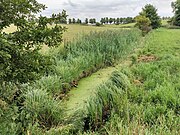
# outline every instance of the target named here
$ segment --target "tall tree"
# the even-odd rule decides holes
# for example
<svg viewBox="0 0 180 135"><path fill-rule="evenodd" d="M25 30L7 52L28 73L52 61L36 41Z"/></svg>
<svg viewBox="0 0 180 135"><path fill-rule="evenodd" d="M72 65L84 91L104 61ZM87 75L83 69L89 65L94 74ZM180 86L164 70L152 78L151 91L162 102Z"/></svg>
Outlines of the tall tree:
<svg viewBox="0 0 180 135"><path fill-rule="evenodd" d="M141 13L139 14L146 17L150 19L152 28L155 29L160 27L161 25L161 20L160 16L158 16L157 10L153 5L149 4L147 4L147 6L146 4L144 8L143 8Z"/></svg>
<svg viewBox="0 0 180 135"><path fill-rule="evenodd" d="M13 81L26 82L30 80L36 79L40 74L44 74L47 70L50 61L48 57L46 57L39 53L39 51L42 47L45 44L49 46L58 46L61 41L62 43L62 33L66 29L56 24L54 27L50 28L47 25L52 23L57 19L57 15L53 15L53 18L49 18L41 16L39 17L34 16L41 11L45 9L45 5L39 3L35 0L1 0L0 3L0 82L5 81ZM5 28L10 26L12 24L18 29L10 33L2 32ZM63 12L61 17L66 16L65 12Z"/></svg>
<svg viewBox="0 0 180 135"><path fill-rule="evenodd" d="M113 18L109 18L109 23L112 24L113 20Z"/></svg>
<svg viewBox="0 0 180 135"><path fill-rule="evenodd" d="M89 23L93 24L94 22L92 18L90 20L89 18Z"/></svg>
<svg viewBox="0 0 180 135"><path fill-rule="evenodd" d="M85 20L85 24L88 24L89 22L87 17Z"/></svg>
<svg viewBox="0 0 180 135"><path fill-rule="evenodd" d="M78 17L77 22L79 24L83 23L82 22Z"/></svg>
<svg viewBox="0 0 180 135"><path fill-rule="evenodd" d="M115 25L116 23L116 18L113 18L113 21Z"/></svg>
<svg viewBox="0 0 180 135"><path fill-rule="evenodd" d="M96 23L96 19L94 17L93 19L93 23L95 24Z"/></svg>
<svg viewBox="0 0 180 135"><path fill-rule="evenodd" d="M106 21L105 18L101 18L100 22L102 23L100 24L105 24Z"/></svg>
<svg viewBox="0 0 180 135"><path fill-rule="evenodd" d="M72 22L71 18L70 17L68 22L69 22L70 25Z"/></svg>
<svg viewBox="0 0 180 135"><path fill-rule="evenodd" d="M109 21L108 16L107 18L106 16L105 21L108 25Z"/></svg>
<svg viewBox="0 0 180 135"><path fill-rule="evenodd" d="M123 18L121 16L120 21L121 25L123 22Z"/></svg>
<svg viewBox="0 0 180 135"><path fill-rule="evenodd" d="M76 23L76 19L74 17L72 20L73 25L74 24Z"/></svg>
<svg viewBox="0 0 180 135"><path fill-rule="evenodd" d="M116 24L119 25L120 23L120 18L117 18L116 20Z"/></svg>
<svg viewBox="0 0 180 135"><path fill-rule="evenodd" d="M180 0L175 1L177 2L172 2L172 5L173 11L175 14L173 18L173 25L178 26L180 26Z"/></svg>

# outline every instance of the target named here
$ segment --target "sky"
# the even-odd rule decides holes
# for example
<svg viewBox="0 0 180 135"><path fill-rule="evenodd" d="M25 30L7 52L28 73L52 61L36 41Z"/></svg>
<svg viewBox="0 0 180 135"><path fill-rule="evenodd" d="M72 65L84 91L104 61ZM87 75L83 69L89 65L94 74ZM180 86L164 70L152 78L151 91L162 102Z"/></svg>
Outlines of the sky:
<svg viewBox="0 0 180 135"><path fill-rule="evenodd" d="M102 17L114 17L112 18L121 17L127 17L127 16L131 17L135 17L141 10L144 5L149 4L153 4L158 10L158 14L161 16L170 16L174 15L172 13L171 2L176 0L36 0L40 3L45 4L48 8L44 11L41 13L44 15L49 16L53 13L58 13L65 9L70 18L78 18L82 19L89 18L94 18L98 19Z"/></svg>

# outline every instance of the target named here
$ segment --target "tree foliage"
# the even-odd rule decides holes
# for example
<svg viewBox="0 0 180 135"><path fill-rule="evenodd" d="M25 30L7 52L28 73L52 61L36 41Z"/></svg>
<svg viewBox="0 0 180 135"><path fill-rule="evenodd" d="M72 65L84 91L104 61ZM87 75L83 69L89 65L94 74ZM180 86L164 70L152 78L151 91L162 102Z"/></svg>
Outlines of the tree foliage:
<svg viewBox="0 0 180 135"><path fill-rule="evenodd" d="M47 56L43 56L39 51L45 43L48 47L54 47L59 45L62 41L62 35L65 28L57 25L57 19L63 18L64 14L66 16L65 11L62 12L62 14L56 15L55 14L50 18L45 17L41 16L37 17L35 15L45 9L45 5L39 3L35 0L1 0L0 3L0 81L15 81L26 82L34 79L38 77L38 76L47 72L51 64L50 60ZM12 25L16 26L16 31L9 33L4 32L4 29ZM54 27L50 28L49 29L48 24L52 24L55 23Z"/></svg>
<svg viewBox="0 0 180 135"><path fill-rule="evenodd" d="M89 23L94 24L96 23L96 19L95 18L91 18L90 20L89 18Z"/></svg>
<svg viewBox="0 0 180 135"><path fill-rule="evenodd" d="M87 17L85 20L85 24L88 24L89 22Z"/></svg>
<svg viewBox="0 0 180 135"><path fill-rule="evenodd" d="M161 25L161 20L160 16L158 16L157 10L153 5L149 4L147 4L147 6L146 4L144 8L143 8L141 13L139 14L146 17L147 19L148 17L151 22L151 25L153 29L156 29L160 27Z"/></svg>
<svg viewBox="0 0 180 135"><path fill-rule="evenodd" d="M140 15L135 18L136 22L136 25L135 26L139 28L142 32L143 35L147 34L151 29L150 25L151 23L150 19L144 16Z"/></svg>
<svg viewBox="0 0 180 135"><path fill-rule="evenodd" d="M172 21L173 21L173 25L178 26L180 26L180 0L175 1L177 2L172 2L172 5L173 11L175 14Z"/></svg>

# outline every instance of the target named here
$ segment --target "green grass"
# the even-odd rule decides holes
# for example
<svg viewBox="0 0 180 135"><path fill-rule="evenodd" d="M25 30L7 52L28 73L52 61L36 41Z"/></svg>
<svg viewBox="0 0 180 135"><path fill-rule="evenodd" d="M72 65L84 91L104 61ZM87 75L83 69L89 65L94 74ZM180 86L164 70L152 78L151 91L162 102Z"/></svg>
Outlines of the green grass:
<svg viewBox="0 0 180 135"><path fill-rule="evenodd" d="M63 49L61 48L56 48L50 49L47 55L54 61L54 65L52 65L52 70L50 71L44 76L41 79L31 83L15 85L15 84L12 85L8 84L4 86L0 86L0 95L2 95L0 101L2 100L6 102L0 102L0 105L4 107L5 105L5 109L0 108L0 120L1 124L0 133L5 134L42 134L49 130L48 134L54 134L51 132L57 132L52 129L59 127L57 131L61 129L68 128L67 130L63 131L72 130L71 126L65 124L71 123L69 118L66 114L66 110L62 101L62 97L64 97L74 85L74 82L77 82L81 79L89 76L100 69L110 66L113 66L129 54L136 46L141 39L141 34L139 30L135 29L129 30L122 30L113 30L94 32L90 32L89 35L85 35L78 39L72 42L66 42ZM85 98L82 92L81 97ZM105 73L103 78L107 78ZM70 108L74 106L73 103ZM102 80L99 80L99 84ZM8 131L10 128L10 132Z"/></svg>
<svg viewBox="0 0 180 135"><path fill-rule="evenodd" d="M105 27L110 28L133 28L135 25L135 23L130 23L128 24L121 24L117 25L113 24L109 25L105 25Z"/></svg>
<svg viewBox="0 0 180 135"><path fill-rule="evenodd" d="M98 26L93 26L74 24L61 24L59 25L63 26L67 28L67 31L63 34L63 38L65 42L68 41L72 41L74 39L78 37L78 35L81 36L83 34L88 34L93 31L99 32L97 31L111 30L115 30L116 28L129 27L129 26L131 27L132 26L133 28L134 24L135 23L130 23L132 24L127 24L115 25L111 24L113 25L108 25L97 27ZM4 32L10 33L16 31L16 27L13 25L11 25L11 26L5 29ZM50 27L52 27L51 25Z"/></svg>
<svg viewBox="0 0 180 135"><path fill-rule="evenodd" d="M179 86L180 78L180 65L179 58L180 60L179 48L180 44L178 36L180 32L179 30L172 30L160 29L153 32L147 37L146 36L145 47L137 54L137 58L143 55L150 56L154 55L158 59L147 62L142 61L138 62L138 61L130 67L122 68L118 71L113 73L113 74L109 81L97 88L98 93L89 102L87 108L87 115L86 117L89 122L89 126L87 129L91 130L95 130L97 134L107 134L112 135L117 133L122 134L171 134L175 135L180 133L179 123L180 121L179 114L180 116L179 108L180 104L179 100L180 94L180 84Z"/></svg>
<svg viewBox="0 0 180 135"><path fill-rule="evenodd" d="M76 41L68 43L64 46L64 49L54 49L50 50L49 55L55 60L54 73L50 74L48 77L44 77L36 83L34 84L37 88L41 88L45 89L54 95L61 93L66 93L70 87L70 84L74 82L73 81L77 82L78 81L82 78L87 76L98 70L107 66L111 66L113 65L124 56L133 48L135 44L137 44L140 39L140 32L137 30L122 30L118 31L112 31L96 32L90 33L90 35L85 36ZM54 82L53 84L54 88L51 87L51 85L46 85L50 82Z"/></svg>
<svg viewBox="0 0 180 135"><path fill-rule="evenodd" d="M68 134L95 134L99 135L104 134L110 135L119 134L154 134L177 135L180 133L179 123L180 121L179 114L180 116L179 108L180 104L179 100L180 94L180 70L179 37L180 31L176 30L158 29L160 30L155 30L148 35L145 39L144 47L134 54L132 58L132 64L122 66L112 74L108 81L95 88L93 86L91 91L96 91L86 103L84 107L80 107L75 113L76 113L71 119L68 117L69 121L71 124L71 128L65 128ZM154 56L152 60L146 61L139 58ZM55 133L59 133L60 131L58 127L51 132ZM87 86L81 85L76 89L82 89ZM84 83L90 81L91 83L91 76L89 79L82 81ZM78 93L74 94L78 96Z"/></svg>
<svg viewBox="0 0 180 135"><path fill-rule="evenodd" d="M101 27L93 26L80 25L76 24L69 24L67 25L61 25L67 27L67 31L65 32L63 37L65 42L67 41L71 41L79 36L82 36L82 34L88 34L93 31L99 32L97 31L112 30L116 29L110 26L106 27L102 26Z"/></svg>
<svg viewBox="0 0 180 135"><path fill-rule="evenodd" d="M180 30L175 30L159 29L149 33L145 38L144 47L137 52L132 57L132 64L119 67L109 78L109 74L116 69L112 67L104 69L98 72L97 71L102 68L118 64L121 61L137 46L141 38L139 31L132 29L120 30L116 28L106 31L102 31L109 26L100 27L85 26L86 32L74 25L70 26L69 30L76 31L71 35L67 35L67 41L72 41L74 42L65 42L64 48L58 48L50 50L48 55L56 62L52 68L52 72L33 83L20 85L10 84L1 87L0 107L0 133L5 134L43 134L69 134L105 134L109 135L120 134L170 134L175 135L180 133L179 117L180 95L180 52L180 39L179 41ZM72 83L80 80L86 78L79 82L79 88L75 88L68 94L72 95L66 103L69 104L65 107L61 100L61 94L67 94L72 87ZM76 33L81 31L90 34L77 38ZM142 57L153 57L154 59L147 61L142 59ZM95 28L98 32L90 32L90 28ZM68 108L73 116L66 114ZM73 40L74 37L79 40ZM96 73L90 76L94 71ZM101 85L98 84L104 81Z"/></svg>

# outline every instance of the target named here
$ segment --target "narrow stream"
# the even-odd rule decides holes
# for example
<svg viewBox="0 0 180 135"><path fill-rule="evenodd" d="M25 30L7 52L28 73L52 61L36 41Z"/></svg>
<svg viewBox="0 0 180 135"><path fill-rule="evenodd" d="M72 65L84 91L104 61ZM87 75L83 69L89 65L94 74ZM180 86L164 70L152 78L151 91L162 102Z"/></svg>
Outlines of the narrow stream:
<svg viewBox="0 0 180 135"><path fill-rule="evenodd" d="M102 69L101 69L95 73L94 73L90 76L81 80L80 81L77 88L73 88L69 93L69 98L66 102L65 100L65 105L67 110L67 114L72 114L77 110L82 109L87 102L88 99L94 94L97 87L104 82L106 82L110 77L112 73L113 72L118 69L122 66L128 66L131 62L132 61L127 61L123 63L118 65L115 67L109 67Z"/></svg>

